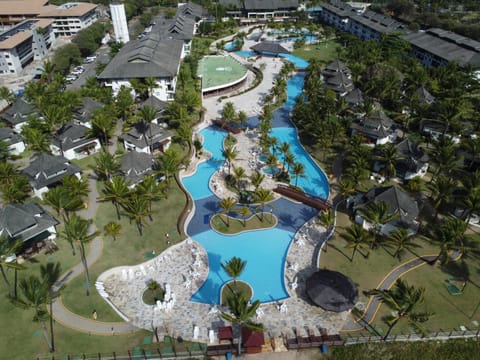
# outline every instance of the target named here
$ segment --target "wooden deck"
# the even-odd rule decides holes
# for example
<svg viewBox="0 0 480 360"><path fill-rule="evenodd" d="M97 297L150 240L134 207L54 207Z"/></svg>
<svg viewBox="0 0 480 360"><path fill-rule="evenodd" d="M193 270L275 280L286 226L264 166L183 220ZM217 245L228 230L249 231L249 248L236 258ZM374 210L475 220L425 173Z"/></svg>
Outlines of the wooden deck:
<svg viewBox="0 0 480 360"><path fill-rule="evenodd" d="M297 201L299 201L307 205L323 211L328 210L332 208L332 206L327 200L314 197L290 187L283 185L278 185L273 191L277 193L285 196Z"/></svg>

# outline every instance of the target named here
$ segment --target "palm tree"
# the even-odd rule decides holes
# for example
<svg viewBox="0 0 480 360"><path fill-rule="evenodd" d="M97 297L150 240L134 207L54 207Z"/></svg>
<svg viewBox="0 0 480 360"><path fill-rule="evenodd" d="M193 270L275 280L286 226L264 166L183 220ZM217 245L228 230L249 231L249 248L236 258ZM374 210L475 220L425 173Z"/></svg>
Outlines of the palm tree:
<svg viewBox="0 0 480 360"><path fill-rule="evenodd" d="M15 102L15 94L9 90L6 86L0 86L0 98L1 100L5 100L9 106L10 105L14 103L12 102Z"/></svg>
<svg viewBox="0 0 480 360"><path fill-rule="evenodd" d="M89 293L90 281L88 267L85 250L85 245L94 239L99 233L98 231L93 231L95 232L89 234L89 230L92 220L86 220L75 214L73 214L69 219L65 221L64 230L60 234L61 237L65 239L72 244L77 244L80 254L85 273L86 289L86 295L89 296L90 292Z"/></svg>
<svg viewBox="0 0 480 360"><path fill-rule="evenodd" d="M234 146L227 146L222 152L222 154L225 160L228 164L228 173L229 177L231 173L231 167L232 163L236 158L238 154L238 152L235 148Z"/></svg>
<svg viewBox="0 0 480 360"><path fill-rule="evenodd" d="M263 331L263 325L254 323L250 319L256 314L256 310L260 307L260 302L257 300L250 304L249 301L243 293L240 294L227 297L227 305L229 309L230 313L222 312L221 315L222 318L238 326L238 330L237 333L239 334L237 352L239 356L241 353L242 337L241 332L241 328L244 326L253 331Z"/></svg>
<svg viewBox="0 0 480 360"><path fill-rule="evenodd" d="M146 144L149 148L150 154L152 151L152 124L155 119L157 119L158 115L158 111L154 108L152 106L144 105L140 110L140 115L142 123L143 135L145 139ZM146 133L147 129L149 130L149 138L151 139L148 139L145 133Z"/></svg>
<svg viewBox="0 0 480 360"><path fill-rule="evenodd" d="M398 279L392 289L375 289L370 291L369 294L378 297L380 301L392 310L391 314L387 315L383 318L386 323L389 327L383 339L386 340L394 327L399 321L403 319L407 320L410 325L418 330L423 334L425 334L426 330L421 324L427 321L427 320L434 314L426 311L417 311L417 308L424 303L424 299L425 287L416 288L413 286L409 286L407 282L403 281L402 279Z"/></svg>
<svg viewBox="0 0 480 360"><path fill-rule="evenodd" d="M226 217L226 224L228 228L230 224L229 221L230 218L229 213L235 208L237 201L236 203L236 199L232 197L222 199L218 202L218 206L222 209L222 213L224 213Z"/></svg>
<svg viewBox="0 0 480 360"><path fill-rule="evenodd" d="M221 264L222 269L234 280L234 286L236 286L236 279L241 276L246 266L247 262L237 257L232 257L231 259Z"/></svg>
<svg viewBox="0 0 480 360"><path fill-rule="evenodd" d="M112 136L116 125L116 121L112 121L112 117L107 114L108 113L104 112L96 112L93 116L91 122L91 128L88 133L88 136L95 137L99 138L101 142L104 147L108 146L109 140Z"/></svg>
<svg viewBox="0 0 480 360"><path fill-rule="evenodd" d="M31 186L27 178L20 175L13 178L13 182L9 184L5 185L2 191L2 198L4 202L8 204L17 203L21 203L28 197L31 190Z"/></svg>
<svg viewBox="0 0 480 360"><path fill-rule="evenodd" d="M464 197L462 197L460 202L462 207L465 209L463 215L465 218L465 222L468 224L471 218L474 213L479 213L480 211L480 191L478 190L468 192Z"/></svg>
<svg viewBox="0 0 480 360"><path fill-rule="evenodd" d="M355 193L355 184L348 178L342 178L334 185L336 189L338 194L342 197L341 201L345 201L349 196Z"/></svg>
<svg viewBox="0 0 480 360"><path fill-rule="evenodd" d="M246 225L246 218L251 215L251 211L249 207L248 206L244 206L239 209L238 208L238 213L242 216L243 220L243 224L245 228Z"/></svg>
<svg viewBox="0 0 480 360"><path fill-rule="evenodd" d="M287 172L289 172L292 165L293 166L295 162L295 155L293 153L289 152L285 154L284 159L284 160L287 165Z"/></svg>
<svg viewBox="0 0 480 360"><path fill-rule="evenodd" d="M387 240L387 243L395 247L395 251L393 256L398 258L400 261L402 254L406 251L411 251L415 248L422 247L415 243L413 237L409 235L405 228L399 228L389 236Z"/></svg>
<svg viewBox="0 0 480 360"><path fill-rule="evenodd" d="M388 143L384 145L378 146L377 150L377 154L375 158L383 167L383 172L387 179L389 179L394 176L395 176L396 172L396 168L395 167L398 162L403 158L397 154L397 149L395 145L391 143Z"/></svg>
<svg viewBox="0 0 480 360"><path fill-rule="evenodd" d="M64 125L67 120L67 112L66 107L57 106L52 104L53 105L48 105L44 108L42 112L42 116L48 126L50 134L52 133L57 129Z"/></svg>
<svg viewBox="0 0 480 360"><path fill-rule="evenodd" d="M74 175L63 177L62 182L62 186L73 196L81 198L88 197L89 193L89 183L87 177L82 177L78 178L78 177Z"/></svg>
<svg viewBox="0 0 480 360"><path fill-rule="evenodd" d="M16 257L16 252L20 247L23 243L20 241L10 242L8 238L5 234L0 234L0 272L9 292L9 296L14 299L16 298L16 285L13 289L5 272L5 268L15 269L15 271L25 269L22 265L17 263L17 262L11 258Z"/></svg>
<svg viewBox="0 0 480 360"><path fill-rule="evenodd" d="M257 191L257 190L265 178L265 175L256 170L255 172L251 174L250 179L251 183L254 187L255 191Z"/></svg>
<svg viewBox="0 0 480 360"><path fill-rule="evenodd" d="M286 142L282 142L279 148L280 153L283 155L282 167L282 171L286 170L285 169L286 161L286 156L290 151L290 143Z"/></svg>
<svg viewBox="0 0 480 360"><path fill-rule="evenodd" d="M47 289L49 289L48 294L49 313L50 327L50 331L51 351L54 352L55 350L54 334L53 327L53 301L56 297L60 296L60 292L64 287L55 287L55 285L60 278L62 272L60 263L56 263L48 263L45 265L41 265L40 269L41 277L46 285Z"/></svg>
<svg viewBox="0 0 480 360"><path fill-rule="evenodd" d="M295 178L295 186L297 187L299 177L305 178L305 168L303 164L298 162L294 164L292 171L292 173Z"/></svg>
<svg viewBox="0 0 480 360"><path fill-rule="evenodd" d="M235 166L233 167L234 171L234 177L237 185L237 189L240 190L240 187L241 181L246 175L245 169L241 167L235 167Z"/></svg>
<svg viewBox="0 0 480 360"><path fill-rule="evenodd" d="M369 248L368 244L370 241L370 237L367 231L366 232L360 224L354 223L350 227L346 228L346 232L341 235L348 243L345 247L353 249L352 255L350 259L352 263L356 252L358 251L364 258L368 258L369 252ZM361 252L365 250L365 253Z"/></svg>
<svg viewBox="0 0 480 360"><path fill-rule="evenodd" d="M5 159L6 160L11 159L11 153L10 146L6 141L2 140L0 140L0 161L1 159L3 163Z"/></svg>
<svg viewBox="0 0 480 360"><path fill-rule="evenodd" d="M165 198L164 190L165 184L163 183L158 183L156 178L153 176L148 176L143 179L143 181L137 185L135 189L137 194L144 197L148 200L149 208L149 213L152 214L152 201L159 200Z"/></svg>
<svg viewBox="0 0 480 360"><path fill-rule="evenodd" d="M236 113L234 105L232 102L226 102L224 106L222 110L221 109L221 114L223 118L226 123L234 120L235 118Z"/></svg>
<svg viewBox="0 0 480 360"><path fill-rule="evenodd" d="M110 154L107 150L102 149L94 159L95 165L90 166L97 176L99 180L105 180L109 181L115 175L119 173L120 169L120 165L115 155Z"/></svg>
<svg viewBox="0 0 480 360"><path fill-rule="evenodd" d="M144 82L147 88L148 94L149 97L153 95L153 89L154 89L159 86L158 85L156 79L153 77L148 77L144 79Z"/></svg>
<svg viewBox="0 0 480 360"><path fill-rule="evenodd" d="M372 239L371 248L373 249L377 247L377 235L381 234L382 226L398 217L398 211L390 212L388 208L388 204L384 201L373 201L366 205L366 206L359 209L359 214L371 225Z"/></svg>
<svg viewBox="0 0 480 360"><path fill-rule="evenodd" d="M114 222L108 222L104 227L104 232L105 236L111 236L114 242L116 240L117 236L119 236L121 232L122 228L122 225L118 223Z"/></svg>
<svg viewBox="0 0 480 360"><path fill-rule="evenodd" d="M131 111L134 105L134 102L131 93L131 89L126 87L127 86L122 85L115 99L115 106L117 113L122 119L124 121L126 120L128 115Z"/></svg>
<svg viewBox="0 0 480 360"><path fill-rule="evenodd" d="M181 160L177 152L173 149L169 148L164 152L157 158L156 168L157 168L159 173L165 176L167 184L169 184L171 176L175 174L179 169L181 162Z"/></svg>
<svg viewBox="0 0 480 360"><path fill-rule="evenodd" d="M105 186L102 190L103 195L100 199L100 201L110 201L115 205L118 220L120 220L120 207L127 199L130 194L129 185L125 178L117 176L115 176L109 181L105 182Z"/></svg>
<svg viewBox="0 0 480 360"><path fill-rule="evenodd" d="M456 181L448 176L440 175L435 178L435 180L427 185L430 191L430 197L432 201L433 208L435 209L435 216L437 219L439 211L446 207L450 202L452 198L454 189L456 188Z"/></svg>
<svg viewBox="0 0 480 360"><path fill-rule="evenodd" d="M242 127L244 127L248 120L248 118L247 114L243 111L239 111L237 114L237 120Z"/></svg>
<svg viewBox="0 0 480 360"><path fill-rule="evenodd" d="M37 129L26 126L22 129L22 136L27 146L27 148L37 154L46 153L50 153L51 151L49 146L50 142L48 137L49 135Z"/></svg>
<svg viewBox="0 0 480 360"><path fill-rule="evenodd" d="M46 306L49 302L49 289L48 285L45 281L41 281L38 277L31 275L29 277L20 281L19 286L23 296L15 301L15 304L25 309L33 309L34 311L33 321L41 323L45 340L51 352L54 351L53 343L49 337L46 322L49 316Z"/></svg>
<svg viewBox="0 0 480 360"><path fill-rule="evenodd" d="M122 202L122 206L126 212L126 213L131 219L135 221L137 228L139 232L140 236L143 236L143 228L145 225L145 217L150 216L149 206L146 198L135 193L126 200L127 201Z"/></svg>
<svg viewBox="0 0 480 360"><path fill-rule="evenodd" d="M259 188L255 191L254 195L255 203L259 203L259 205L256 209L261 209L261 217L260 219L263 223L264 215L264 209L267 203L273 200L274 198L273 192L269 190L263 188ZM273 209L274 205L268 205L269 207Z"/></svg>
<svg viewBox="0 0 480 360"><path fill-rule="evenodd" d="M69 218L69 213L73 211L77 211L83 208L84 204L81 198L72 193L69 189L63 186L58 186L53 188L52 188L44 195L44 199L45 203L51 206L56 212L60 216L65 220Z"/></svg>
<svg viewBox="0 0 480 360"><path fill-rule="evenodd" d="M446 218L438 225L432 228L430 238L432 242L439 245L440 249L437 259L442 264L448 263L451 259L451 255L452 251L458 251L461 256L466 249L465 242L466 240L465 233L468 228L468 224L458 218L450 216Z"/></svg>

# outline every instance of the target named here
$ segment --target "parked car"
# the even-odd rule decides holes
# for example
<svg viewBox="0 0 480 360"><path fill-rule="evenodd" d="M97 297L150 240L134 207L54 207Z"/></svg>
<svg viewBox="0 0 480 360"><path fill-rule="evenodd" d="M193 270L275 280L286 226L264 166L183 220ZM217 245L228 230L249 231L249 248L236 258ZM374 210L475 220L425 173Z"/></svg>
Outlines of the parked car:
<svg viewBox="0 0 480 360"><path fill-rule="evenodd" d="M83 73L84 72L84 68L82 67L76 67L71 73L71 75L77 75L77 76Z"/></svg>
<svg viewBox="0 0 480 360"><path fill-rule="evenodd" d="M95 61L97 57L97 55L95 54L90 56L89 56L85 58L84 63L91 63Z"/></svg>
<svg viewBox="0 0 480 360"><path fill-rule="evenodd" d="M77 75L73 74L69 74L65 79L65 80L67 83L71 83L77 79L78 77Z"/></svg>

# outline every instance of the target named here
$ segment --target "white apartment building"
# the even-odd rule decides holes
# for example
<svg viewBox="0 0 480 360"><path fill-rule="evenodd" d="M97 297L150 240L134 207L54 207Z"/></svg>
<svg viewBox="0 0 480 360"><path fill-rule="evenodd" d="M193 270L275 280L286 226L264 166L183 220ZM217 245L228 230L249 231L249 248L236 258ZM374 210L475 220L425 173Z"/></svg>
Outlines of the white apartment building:
<svg viewBox="0 0 480 360"><path fill-rule="evenodd" d="M97 5L88 3L72 2L57 6L49 5L42 8L41 13L37 16L40 18L50 18L54 20L53 29L56 36L68 37L73 36L79 31L91 25L98 20L96 11Z"/></svg>
<svg viewBox="0 0 480 360"><path fill-rule="evenodd" d="M22 69L34 60L42 60L48 53L49 48L55 43L55 37L53 29L53 19L29 19L17 25L0 35L0 75L10 75L20 73Z"/></svg>
<svg viewBox="0 0 480 360"><path fill-rule="evenodd" d="M116 41L122 43L127 43L130 41L127 21L126 17L124 4L119 3L118 1L115 1L110 4L110 10L112 23L113 23L115 38Z"/></svg>

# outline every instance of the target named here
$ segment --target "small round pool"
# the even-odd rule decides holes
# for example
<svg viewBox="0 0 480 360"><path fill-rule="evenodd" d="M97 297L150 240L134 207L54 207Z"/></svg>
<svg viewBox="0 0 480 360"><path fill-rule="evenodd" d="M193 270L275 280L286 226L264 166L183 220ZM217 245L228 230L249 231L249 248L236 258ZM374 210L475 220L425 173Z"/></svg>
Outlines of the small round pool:
<svg viewBox="0 0 480 360"><path fill-rule="evenodd" d="M280 169L278 167L274 166L264 166L262 169L262 170L265 174L274 176L278 174L280 171Z"/></svg>
<svg viewBox="0 0 480 360"><path fill-rule="evenodd" d="M268 159L269 154L265 153L263 153L259 155L258 160L263 163L266 163Z"/></svg>

